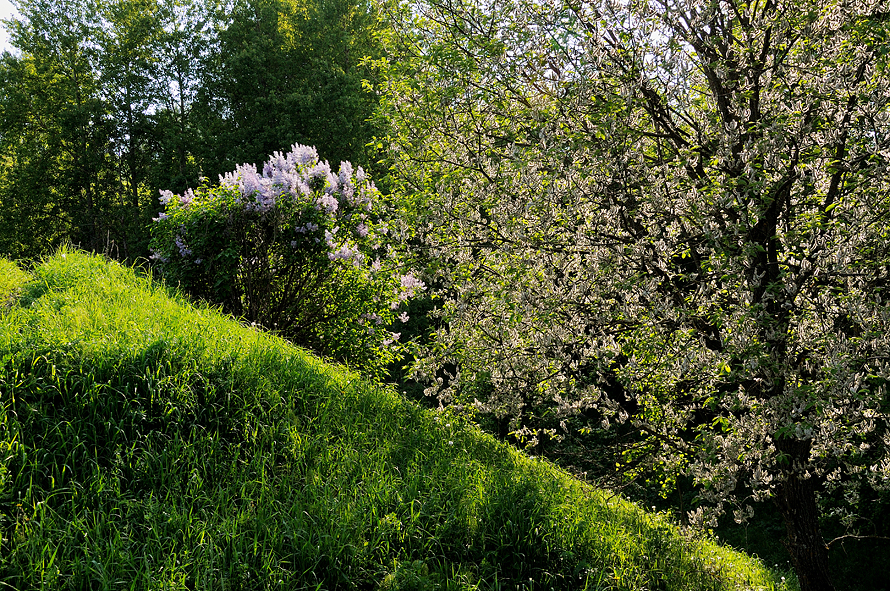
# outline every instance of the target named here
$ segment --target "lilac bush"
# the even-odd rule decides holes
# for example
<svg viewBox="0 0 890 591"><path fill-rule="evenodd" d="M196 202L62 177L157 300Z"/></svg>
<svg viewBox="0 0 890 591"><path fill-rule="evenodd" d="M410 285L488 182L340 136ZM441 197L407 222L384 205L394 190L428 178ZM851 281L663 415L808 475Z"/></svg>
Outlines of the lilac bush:
<svg viewBox="0 0 890 591"><path fill-rule="evenodd" d="M399 253L397 236L385 219L379 193L362 168L343 161L335 173L311 146L294 145L289 153L274 153L260 171L247 163L220 177L219 186L205 185L178 195L162 190L160 200L165 209L153 223L152 257L164 278L193 296L221 306L225 311L275 331L290 340L379 377L398 351L400 334L391 328L408 320L404 308L409 300L426 286L405 270L404 258Z"/></svg>

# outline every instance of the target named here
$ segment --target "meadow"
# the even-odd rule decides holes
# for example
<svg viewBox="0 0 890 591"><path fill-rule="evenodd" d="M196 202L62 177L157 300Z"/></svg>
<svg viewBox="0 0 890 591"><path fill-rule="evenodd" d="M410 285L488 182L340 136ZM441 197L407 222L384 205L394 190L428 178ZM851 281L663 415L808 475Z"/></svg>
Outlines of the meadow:
<svg viewBox="0 0 890 591"><path fill-rule="evenodd" d="M0 260L0 575L2 588L27 589L555 589L694 590L795 589L789 573L771 571L758 560L704 537L683 531L664 514L649 512L608 491L593 488L543 460L518 452L452 412L426 409L339 366L331 365L275 336L188 301L140 272L99 257L64 249L28 269Z"/></svg>

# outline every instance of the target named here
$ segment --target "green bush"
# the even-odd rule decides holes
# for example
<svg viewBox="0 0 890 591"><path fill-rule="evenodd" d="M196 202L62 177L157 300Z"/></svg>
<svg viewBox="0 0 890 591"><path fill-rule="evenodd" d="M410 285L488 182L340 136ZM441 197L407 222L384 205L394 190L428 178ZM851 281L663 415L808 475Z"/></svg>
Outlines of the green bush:
<svg viewBox="0 0 890 591"><path fill-rule="evenodd" d="M219 186L206 185L178 196L163 190L161 200L167 209L154 221L152 246L162 277L190 295L221 306L225 311L277 332L291 341L343 362L377 378L397 355L400 333L392 330L397 320L404 322L408 316L400 308L424 285L405 271L381 211L379 193L360 167L355 170L345 161L335 175L327 162L320 162L315 149L296 144L288 154L274 153L260 174L253 166L243 165L223 177Z"/></svg>

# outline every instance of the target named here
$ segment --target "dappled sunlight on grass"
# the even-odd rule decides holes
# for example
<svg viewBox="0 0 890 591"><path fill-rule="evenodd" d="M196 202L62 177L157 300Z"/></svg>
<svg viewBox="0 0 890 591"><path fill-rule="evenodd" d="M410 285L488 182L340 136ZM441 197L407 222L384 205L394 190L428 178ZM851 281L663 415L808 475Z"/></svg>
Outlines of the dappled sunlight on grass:
<svg viewBox="0 0 890 591"><path fill-rule="evenodd" d="M648 513L610 493L593 489L542 460L531 458L491 438L455 414L425 410L340 367L329 365L280 339L188 302L133 270L69 250L38 265L13 306L0 320L0 434L0 503L3 515L0 578L17 588L336 589L774 589L776 577L751 558L684 534L662 516Z"/></svg>

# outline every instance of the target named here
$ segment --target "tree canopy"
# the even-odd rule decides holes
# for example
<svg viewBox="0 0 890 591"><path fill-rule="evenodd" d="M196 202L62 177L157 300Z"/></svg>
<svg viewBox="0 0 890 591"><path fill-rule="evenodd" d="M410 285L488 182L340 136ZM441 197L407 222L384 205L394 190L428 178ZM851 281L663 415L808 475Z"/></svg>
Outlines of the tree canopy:
<svg viewBox="0 0 890 591"><path fill-rule="evenodd" d="M64 240L123 258L146 256L150 218L159 211L158 191L196 187L201 176L213 179L242 163L261 164L269 154L298 142L317 146L323 158L353 161L369 168L375 161L367 146L377 129L368 120L378 100L363 88L362 80L374 77L362 59L379 57L378 29L381 25L371 4L349 0L244 0L222 3L211 0L21 0L18 5L20 17L6 23L18 55L5 54L0 62L0 156L6 164L0 176L0 252L16 258L44 254Z"/></svg>
<svg viewBox="0 0 890 591"><path fill-rule="evenodd" d="M445 402L464 384L484 376L492 388L478 406L521 419L524 406L546 400L565 416L591 409L606 424L623 421L647 438L649 457L694 477L708 506L744 521L757 501L772 499L785 519L790 554L803 589L832 589L818 520L817 495L840 487L853 502L861 488L886 489L890 480L890 438L887 400L890 256L888 164L890 141L887 2L875 1L722 1L538 2L533 0L425 1L406 9L391 41L386 109L391 121L394 170L417 241L431 254L445 318L434 346L417 366ZM855 523L856 502L851 503L847 522ZM448 365L460 369L456 376L441 375ZM708 523L707 512L692 517Z"/></svg>

